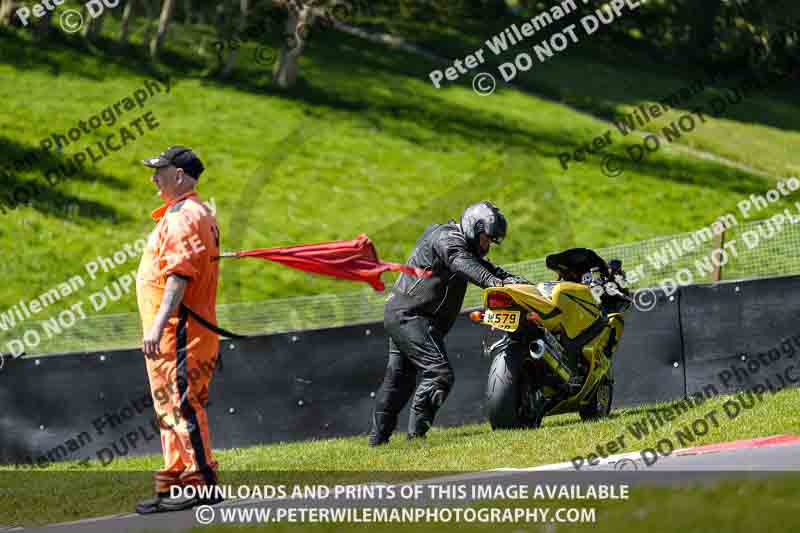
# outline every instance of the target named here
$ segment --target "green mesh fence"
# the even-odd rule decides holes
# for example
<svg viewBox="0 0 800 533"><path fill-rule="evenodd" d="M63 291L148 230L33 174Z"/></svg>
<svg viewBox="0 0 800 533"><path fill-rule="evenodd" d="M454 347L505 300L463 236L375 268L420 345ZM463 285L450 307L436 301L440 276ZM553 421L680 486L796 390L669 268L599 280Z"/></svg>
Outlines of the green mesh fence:
<svg viewBox="0 0 800 533"><path fill-rule="evenodd" d="M634 288L655 287L667 280L675 280L679 283L707 283L713 281L712 272L717 263L721 267L721 280L744 279L780 276L800 273L800 224L784 224L780 229L766 219L728 227L724 233L724 245L721 251L714 252L720 243L713 231L690 232L596 250L605 259L620 258ZM244 334L276 333L379 321L383 319L383 305L386 294L365 289L351 292L222 305L218 306L218 322L226 328ZM138 313L98 316L89 316L51 338L43 339L38 346L26 350L27 355L137 347L142 336ZM547 270L543 258L502 266L510 271L534 281L553 279L553 273ZM43 331L43 322L28 320L13 330L0 332L1 351L8 351L6 342L22 336L29 329ZM480 290L471 286L465 300L465 308L480 305Z"/></svg>

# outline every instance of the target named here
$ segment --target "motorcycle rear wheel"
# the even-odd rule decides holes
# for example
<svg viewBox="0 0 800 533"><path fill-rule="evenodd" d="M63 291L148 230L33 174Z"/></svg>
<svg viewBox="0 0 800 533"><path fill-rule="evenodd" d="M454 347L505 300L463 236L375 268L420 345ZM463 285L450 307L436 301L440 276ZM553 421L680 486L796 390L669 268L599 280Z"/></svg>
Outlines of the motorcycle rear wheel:
<svg viewBox="0 0 800 533"><path fill-rule="evenodd" d="M493 430L510 429L536 428L541 425L542 416L532 417L526 415L523 405L523 394L527 394L531 386L524 378L520 356L515 354L510 350L504 349L495 356L490 369L487 383L486 406L488 417Z"/></svg>

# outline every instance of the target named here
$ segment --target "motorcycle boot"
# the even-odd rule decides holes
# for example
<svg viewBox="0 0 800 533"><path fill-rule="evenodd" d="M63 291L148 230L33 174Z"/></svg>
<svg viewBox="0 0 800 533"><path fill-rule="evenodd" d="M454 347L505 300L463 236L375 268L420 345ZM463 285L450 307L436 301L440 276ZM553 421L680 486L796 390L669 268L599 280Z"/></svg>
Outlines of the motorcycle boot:
<svg viewBox="0 0 800 533"><path fill-rule="evenodd" d="M425 385L424 380L416 394L409 416L408 439L420 438L424 438L432 426L436 415L447 397L449 392L449 388L438 388L435 382L432 388L426 390L423 386ZM448 384L452 385L452 380L448 380Z"/></svg>
<svg viewBox="0 0 800 533"><path fill-rule="evenodd" d="M375 447L387 444L389 443L390 437L396 425L396 414L393 418L389 413L381 412L374 412L372 419L372 428L368 438L368 443L370 447Z"/></svg>

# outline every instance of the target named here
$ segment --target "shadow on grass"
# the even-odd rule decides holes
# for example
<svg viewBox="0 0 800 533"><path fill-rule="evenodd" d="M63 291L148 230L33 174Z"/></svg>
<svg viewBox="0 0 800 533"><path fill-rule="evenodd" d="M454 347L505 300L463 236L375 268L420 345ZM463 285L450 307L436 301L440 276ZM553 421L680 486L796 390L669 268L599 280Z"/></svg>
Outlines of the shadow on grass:
<svg viewBox="0 0 800 533"><path fill-rule="evenodd" d="M586 422L578 418L566 420L552 420L552 418L549 419L545 416L542 427L546 429L553 428L567 428L572 427L578 425L582 425L591 422ZM601 420L607 420L613 417L610 416ZM576 415L578 413L571 413Z"/></svg>
<svg viewBox="0 0 800 533"><path fill-rule="evenodd" d="M115 177L98 173L92 169L80 169L65 157L50 152L44 153L37 148L26 147L9 139L0 138L0 214L11 214L18 207L29 206L44 214L59 218L76 220L85 219L93 220L106 219L117 221L127 220L126 216L117 211L114 207L66 193L60 190L64 183L72 180L89 183L100 181L117 190L124 191L130 188L129 184ZM38 176L34 179L21 179L19 174L32 174ZM48 177L54 181L54 186L45 179L48 173Z"/></svg>
<svg viewBox="0 0 800 533"><path fill-rule="evenodd" d="M634 41L616 42L596 38L571 48L546 63L518 76L514 83L521 90L563 102L600 118L611 120L621 113L621 106L660 101L695 80L708 78L703 65L654 63L655 48ZM118 68L135 74L159 77L163 74L150 60L141 44L120 45L115 39L103 36L90 43L76 35L67 35L56 29L46 41L34 41L18 31L2 28L0 32L0 60L26 70L39 69L55 74L65 72L100 81L105 77L91 62L60 59L51 55L54 50L67 49L76 54L98 57L106 65L110 60ZM328 28L315 28L306 55L328 66L345 65L348 72L367 66L427 81L430 70L449 66L371 44ZM436 23L405 22L377 17L374 21L363 21L365 27L380 31L400 28L412 41L419 42L444 58L463 57L483 45L483 41L519 19L482 21L460 20L458 30ZM792 131L800 131L800 113L788 113L782 106L799 104L789 83L770 93L761 94L743 104L731 107L726 118L742 122L755 123ZM190 71L208 70L206 61L189 53L178 53L174 50L190 50L196 47L198 28L190 27L191 31L173 31L169 45L160 56L160 66L185 76ZM219 82L261 94L265 87L255 83L249 72L244 77L240 71L236 77ZM515 54L529 49L521 43L498 56L489 58L481 68L492 71L502 62L513 61ZM386 60L377 63L369 57L371 50ZM211 30L204 29L200 34L216 40ZM728 69L732 79L740 79L738 70ZM350 47L352 53L342 54L340 44ZM687 105L687 113L694 105Z"/></svg>
<svg viewBox="0 0 800 533"><path fill-rule="evenodd" d="M667 72L663 68L653 70L644 65L636 65L638 58L631 64L599 58L592 53L597 46L559 56L559 64L537 71L521 74L514 81L514 86L521 90L561 102L603 120L613 121L633 111L624 108L665 101L683 91L691 91L696 94L679 100L680 104L673 110L687 114L696 109L711 109L711 101L716 98L734 97L732 91L746 82L754 82L760 80L756 76L738 71L723 71L717 81L711 81L709 73L696 69L687 69L677 66ZM792 80L787 71L782 81L762 90L755 89L739 103L727 105L722 113L713 118L766 126L786 131L800 131L800 113L796 112L799 102L793 97ZM593 83L585 83L586 76L591 76ZM653 130L653 124L647 124L643 128Z"/></svg>
<svg viewBox="0 0 800 533"><path fill-rule="evenodd" d="M456 434L448 436L448 440L450 436L460 438L467 438L472 437L485 436L493 431L489 427L482 429L472 429L458 430ZM456 430L461 426L442 426L441 430L442 429L452 430ZM453 442L449 440L444 442L446 443ZM402 433L400 436L402 439Z"/></svg>
<svg viewBox="0 0 800 533"><path fill-rule="evenodd" d="M689 400L683 399L678 399L673 401L660 404L658 406L648 405L639 406L628 408L623 408L616 411L615 415L619 418L628 418L649 419L649 414L654 414L658 417L662 416L663 411L667 410L672 413L679 413L684 412L691 414L697 409L703 406L706 402L691 404ZM687 410L686 408L687 404L694 405ZM699 409L704 415L705 410Z"/></svg>
<svg viewBox="0 0 800 533"><path fill-rule="evenodd" d="M391 133L395 136L432 150L452 151L451 138L475 146L501 146L505 149L521 149L557 160L559 154L584 141L566 132L542 131L490 111L481 111L438 97L433 90L418 92L413 85L424 79L432 64L421 58L409 63L407 55L393 50L384 50L379 54L355 51L358 41L345 35L313 49L314 61L324 64L325 72L311 70L307 81L302 81L291 94L287 94L270 87L259 89L263 93L345 113L355 113L368 127ZM712 161L663 156L663 150L657 157L649 157L634 165L629 165L629 170L684 184L700 185L745 194L762 192L769 181ZM359 54L357 60L345 61L350 53L341 53L349 48ZM592 163L601 177L601 157ZM247 87L248 83L242 81L248 90L258 91L258 87ZM324 77L327 82L323 85L315 82ZM398 73L407 78L398 80ZM361 70L366 75L357 76Z"/></svg>
<svg viewBox="0 0 800 533"><path fill-rule="evenodd" d="M664 61L664 45L618 36L599 36L568 49L543 65L537 64L528 72L522 73L512 82L518 89L564 103L602 119L612 120L622 112L622 106L634 106L646 102L658 102L699 79L708 80L708 66L693 63L689 58L673 56ZM469 20L459 21L459 32L436 24L421 25L401 20L379 20L375 27L376 31L390 31L398 27L401 34L446 58L461 58L483 45L484 41L519 19L483 21L478 24ZM793 82L787 80L770 90L755 94L740 105L728 107L724 118L741 122L759 124L790 131L800 131L800 113L788 112L799 104ZM748 75L739 67L722 67L718 69L728 73L721 83L687 104L686 113L710 97L723 94L725 87L734 87ZM485 70L497 72L497 66L504 62L512 62L517 53L531 51L526 41L495 57L488 54ZM746 63L747 57L740 57L737 62ZM738 60L730 59L731 66ZM534 36L530 42L539 42Z"/></svg>
<svg viewBox="0 0 800 533"><path fill-rule="evenodd" d="M206 83L297 102L309 114L331 112L357 117L367 128L381 130L431 150L451 152L454 143L525 150L556 161L559 154L584 142L565 130L543 130L499 114L458 104L436 95L434 90L426 86L428 71L440 67L429 60L367 43L359 39L330 30L325 30L314 36L301 63L302 71L309 81L302 80L292 91L282 91L263 79L269 76L263 66L241 62L234 77L227 79L206 79ZM669 181L723 189L745 194L764 191L766 180L709 161L689 160L685 159L657 157L646 159L635 167L635 171ZM613 81L603 86L585 83L585 63L578 63L547 83L560 90L550 92L557 98L565 93L561 86L585 97L587 108L596 115L607 116L621 103L633 103L654 97L654 91L646 88L629 91L630 85L636 87L635 72L616 65L609 67L608 77ZM7 31L0 34L0 48L6 51L10 41L24 50L9 60L27 68L69 69L93 79L102 79L83 62L71 61L65 56L60 63L47 54L47 47L39 48ZM117 70L150 76L158 74L142 54L141 47L121 49L111 39L101 39L94 45L103 49L103 62L113 61ZM179 54L173 51L191 49L173 41L171 49L163 54L161 66L169 69L171 76L186 76L188 71L202 69L204 61L190 54ZM91 47L78 38L60 36L53 42L70 48L77 55L92 55ZM520 90L538 97L536 81L520 83ZM599 157L596 169L598 177L602 177ZM597 102L612 102L608 106Z"/></svg>
<svg viewBox="0 0 800 533"><path fill-rule="evenodd" d="M24 30L15 30L0 26L0 62L15 66L18 70L33 71L41 71L56 76L67 74L101 82L108 78L109 67L113 66L133 74L154 77L162 81L165 76L149 59L142 48L131 45L120 46L115 40L100 36L94 43L87 42L77 34L68 35L55 28L46 39L36 39ZM165 61L175 67L179 65L192 66L193 62L169 52L165 52Z"/></svg>

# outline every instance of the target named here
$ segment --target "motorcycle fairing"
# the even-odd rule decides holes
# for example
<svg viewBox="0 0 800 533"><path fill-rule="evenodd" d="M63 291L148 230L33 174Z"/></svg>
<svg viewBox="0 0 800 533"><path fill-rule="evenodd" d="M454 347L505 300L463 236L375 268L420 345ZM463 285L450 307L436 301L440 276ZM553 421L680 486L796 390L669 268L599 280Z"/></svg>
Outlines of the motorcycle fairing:
<svg viewBox="0 0 800 533"><path fill-rule="evenodd" d="M491 292L502 292L509 295L521 308L538 313L544 327L553 332L561 332L565 341L574 339L586 330L600 318L601 311L591 292L590 288L582 284L562 281L543 283L536 285L510 285L484 290L484 308L488 308L488 297ZM588 364L588 371L586 379L578 392L563 400L548 410L548 415L575 411L589 402L594 391L602 379L611 369L611 360L607 355L621 337L624 324L623 315L619 313L611 313L601 331L582 347L581 354Z"/></svg>
<svg viewBox="0 0 800 533"><path fill-rule="evenodd" d="M541 318L543 325L551 331L561 331L568 339L573 339L594 323L601 314L599 305L596 303L589 287L578 283L566 282L558 282L550 286L541 283L537 286L529 285L511 285L487 289L484 293L484 308L488 308L488 295L493 292L502 292L513 298L515 302L525 309L536 312Z"/></svg>

